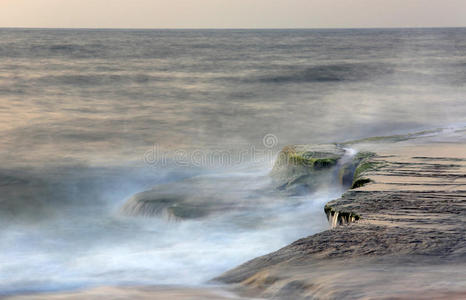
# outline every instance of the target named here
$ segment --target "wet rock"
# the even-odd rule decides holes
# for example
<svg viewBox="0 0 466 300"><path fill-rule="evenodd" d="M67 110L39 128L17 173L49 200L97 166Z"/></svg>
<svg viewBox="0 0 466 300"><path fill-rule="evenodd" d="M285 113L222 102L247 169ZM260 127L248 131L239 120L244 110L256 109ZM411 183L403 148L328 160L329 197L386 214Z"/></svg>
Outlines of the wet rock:
<svg viewBox="0 0 466 300"><path fill-rule="evenodd" d="M176 221L198 219L208 217L212 215L230 213L240 211L249 211L259 209L264 210L267 204L276 200L271 194L270 179L265 175L257 177L252 180L247 176L228 177L220 175L210 175L198 176L171 183L157 185L151 189L137 194L127 200L121 209L121 214L129 216L156 217L160 217Z"/></svg>
<svg viewBox="0 0 466 300"><path fill-rule="evenodd" d="M466 145L407 145L374 155L362 153L354 159L360 160L354 174L353 188L336 200L331 201L324 207L333 229L299 240L275 252L252 260L218 277L216 281L237 285L238 291L245 295L278 299L286 294L293 295L293 299L336 298L393 298L402 295L407 299L417 297L420 291L430 290L432 295L466 295L466 279L457 276L465 271L466 263L466 234L464 230L466 223ZM446 279L451 287L447 292L442 284ZM254 278L262 278L261 284ZM403 278L400 285L399 278Z"/></svg>
<svg viewBox="0 0 466 300"><path fill-rule="evenodd" d="M301 145L287 146L280 152L270 175L273 179L275 186L280 190L285 190L291 193L303 193L315 189L321 185L333 183L334 179L334 172L339 161L345 154L345 150L334 144L326 145Z"/></svg>
<svg viewBox="0 0 466 300"><path fill-rule="evenodd" d="M159 185L150 190L139 193L130 198L122 207L121 211L124 215L135 216L153 217L158 216L173 220L194 219L205 217L220 210L224 209L230 205L233 205L233 199L228 198L224 195L220 194L214 189L213 184L201 178L192 178L183 181Z"/></svg>

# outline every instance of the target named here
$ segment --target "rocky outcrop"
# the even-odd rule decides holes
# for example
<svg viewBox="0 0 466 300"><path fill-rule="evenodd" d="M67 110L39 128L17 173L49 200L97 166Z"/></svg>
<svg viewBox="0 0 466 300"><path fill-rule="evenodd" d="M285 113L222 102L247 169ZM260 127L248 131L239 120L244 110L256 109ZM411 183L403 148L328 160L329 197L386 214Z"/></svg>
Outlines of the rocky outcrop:
<svg viewBox="0 0 466 300"><path fill-rule="evenodd" d="M241 211L263 210L266 205L278 198L273 196L274 192L270 185L270 179L266 174L245 176L224 176L220 174L205 174L201 176L197 176L170 183L160 184L149 190L136 194L127 201L120 210L123 215L146 217L158 217L173 221L191 220L212 217L219 214L229 214ZM241 220L237 220L240 225Z"/></svg>
<svg viewBox="0 0 466 300"><path fill-rule="evenodd" d="M244 190L244 182L235 183L230 180L228 182L219 178L210 178L199 176L172 183L159 185L149 190L136 194L125 203L121 210L123 214L131 216L144 216L148 217L161 216L173 220L181 220L202 218L218 212L230 211L240 209L246 206L261 206L260 202L254 197L256 193L264 195L268 193L275 193L277 189L286 195L294 195L302 193L307 193L324 185L334 185L337 180L342 184L349 187L352 182L353 174L363 157L359 154L355 156L353 151L334 144L328 145L300 146L289 146L282 150L270 174L274 186L266 185L261 191ZM266 198L270 202L277 197L271 196ZM218 189L219 185L225 185L225 189ZM242 199L248 199L247 203L240 203Z"/></svg>
<svg viewBox="0 0 466 300"><path fill-rule="evenodd" d="M349 175L351 178L354 171L354 167L352 167L352 158L350 154L341 147L335 144L328 144L326 145L299 145L287 146L280 152L272 170L270 174L273 180L275 187L290 194L308 193L323 185L333 184L337 178L338 170L344 170L339 180L343 183Z"/></svg>
<svg viewBox="0 0 466 300"><path fill-rule="evenodd" d="M124 215L150 217L158 216L173 220L197 219L225 209L229 206L233 206L233 201L227 197L222 197L210 183L200 178L192 178L177 182L159 185L150 190L139 193L130 198L120 210Z"/></svg>
<svg viewBox="0 0 466 300"><path fill-rule="evenodd" d="M460 276L466 269L466 171L466 145L449 145L443 144L413 145L401 143L383 151L378 150L378 155L364 155L356 169L351 189L339 199L329 202L325 208L333 229L297 241L273 253L252 260L218 277L216 281L233 284L242 295L281 299L395 298L410 299L419 298L420 292L447 298L464 297L466 293L466 278ZM449 282L446 289L442 282Z"/></svg>

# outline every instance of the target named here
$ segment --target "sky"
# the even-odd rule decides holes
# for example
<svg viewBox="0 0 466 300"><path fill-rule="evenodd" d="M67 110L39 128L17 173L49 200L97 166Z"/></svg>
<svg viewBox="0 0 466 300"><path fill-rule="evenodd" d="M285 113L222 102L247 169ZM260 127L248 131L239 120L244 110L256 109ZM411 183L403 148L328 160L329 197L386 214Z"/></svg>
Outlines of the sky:
<svg viewBox="0 0 466 300"><path fill-rule="evenodd" d="M0 0L0 27L82 28L349 28L372 27L466 27L466 0Z"/></svg>

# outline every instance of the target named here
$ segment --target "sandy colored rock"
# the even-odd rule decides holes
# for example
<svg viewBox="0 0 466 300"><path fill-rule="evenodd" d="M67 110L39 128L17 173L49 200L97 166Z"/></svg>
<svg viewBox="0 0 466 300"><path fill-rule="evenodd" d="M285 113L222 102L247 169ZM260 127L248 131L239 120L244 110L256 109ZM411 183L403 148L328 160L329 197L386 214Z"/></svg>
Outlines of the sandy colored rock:
<svg viewBox="0 0 466 300"><path fill-rule="evenodd" d="M280 299L373 299L414 299L464 299L466 292L466 187L466 144L439 143L419 144L401 142L386 148L378 146L377 155L367 159L368 167L361 170L357 177L369 179L364 184L343 194L341 198L328 203L325 209L330 210L329 221L335 225L333 229L299 240L273 253L252 260L220 276L215 280L236 285L238 291L244 295ZM348 221L348 215L358 216Z"/></svg>

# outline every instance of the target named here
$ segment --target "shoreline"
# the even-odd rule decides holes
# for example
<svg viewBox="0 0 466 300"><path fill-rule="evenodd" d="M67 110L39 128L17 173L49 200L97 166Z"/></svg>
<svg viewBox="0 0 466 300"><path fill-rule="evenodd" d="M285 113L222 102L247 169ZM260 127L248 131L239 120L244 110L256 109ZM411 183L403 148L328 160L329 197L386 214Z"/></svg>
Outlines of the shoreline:
<svg viewBox="0 0 466 300"><path fill-rule="evenodd" d="M362 186L348 190L340 198L327 203L326 208L330 223L334 225L332 229L301 239L277 251L250 261L220 276L215 280L232 284L241 295L281 299L344 298L410 299L414 298L425 299L435 298L444 299L454 299L466 296L466 279L463 274L466 269L466 235L464 231L466 218L466 142L434 141L428 139L385 144L364 144L356 145L360 151L372 151L377 154L366 161L368 167L358 176L365 179ZM348 221L347 216L358 216Z"/></svg>
<svg viewBox="0 0 466 300"><path fill-rule="evenodd" d="M274 298L279 299L342 298L413 299L453 299L466 297L466 280L463 275L466 268L466 235L463 230L466 223L466 137L462 137L458 140L418 137L413 140L374 142L362 141L351 146L360 151L370 151L377 154L364 161L370 166L357 175L367 180L359 187L347 190L340 198L327 203L326 211L333 228L299 240L277 251L251 260L213 279L225 285L212 287L98 287L79 291L1 296L0 299L22 300L49 299L112 299L116 297L138 299L241 299ZM344 216L359 216L356 218L348 218Z"/></svg>

